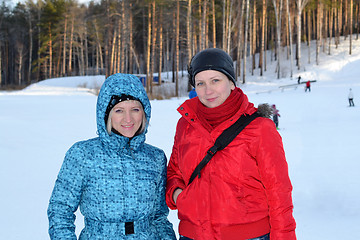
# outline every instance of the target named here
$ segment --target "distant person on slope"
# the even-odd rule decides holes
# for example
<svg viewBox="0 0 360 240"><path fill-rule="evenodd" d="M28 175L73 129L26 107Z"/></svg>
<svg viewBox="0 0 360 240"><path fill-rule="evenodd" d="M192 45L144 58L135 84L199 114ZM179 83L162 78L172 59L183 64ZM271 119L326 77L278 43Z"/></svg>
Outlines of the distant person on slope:
<svg viewBox="0 0 360 240"><path fill-rule="evenodd" d="M354 96L351 88L350 88L348 96L349 104L350 108L352 105L354 108L354 101L353 100Z"/></svg>
<svg viewBox="0 0 360 240"><path fill-rule="evenodd" d="M305 91L306 93L308 89L310 93L311 91L311 84L309 79L306 83Z"/></svg>
<svg viewBox="0 0 360 240"><path fill-rule="evenodd" d="M96 112L98 137L75 143L67 152L53 190L48 209L49 227L49 234L51 239L76 239L74 222L75 218L75 213L79 207L85 222L85 226L80 235L79 240L85 240L104 239L109 240L176 240L172 225L167 218L169 210L165 202L166 168L167 160L164 151L145 143L145 134L148 128L151 111L150 103L141 81L135 76L128 74L114 74L106 79L99 93Z"/></svg>
<svg viewBox="0 0 360 240"><path fill-rule="evenodd" d="M298 84L300 84L301 78L300 74L298 77L297 83L298 81Z"/></svg>
<svg viewBox="0 0 360 240"><path fill-rule="evenodd" d="M277 109L275 104L273 104L272 107L273 112L272 113L273 120L275 124L277 129L278 129L279 121L278 117L279 118L280 117L279 110Z"/></svg>
<svg viewBox="0 0 360 240"><path fill-rule="evenodd" d="M260 240L296 240L295 230L296 224L293 217L292 188L288 173L288 168L281 138L272 120L259 114L259 109L255 108L240 88L236 87L236 78L233 60L225 51L215 48L210 48L199 52L193 57L188 68L189 82L195 88L198 97L186 100L178 109L181 116L177 124L173 148L168 166L166 196L166 201L170 209L178 209L180 240L243 240L247 239ZM254 114L261 115L252 121L233 139L229 134L222 135L231 126L240 119L244 119ZM219 134L233 140L223 149L215 151L213 145ZM195 169L208 155L212 155L211 159L193 179Z"/></svg>
<svg viewBox="0 0 360 240"><path fill-rule="evenodd" d="M193 88L189 93L189 99L193 98L197 96L197 94L195 90L195 88Z"/></svg>

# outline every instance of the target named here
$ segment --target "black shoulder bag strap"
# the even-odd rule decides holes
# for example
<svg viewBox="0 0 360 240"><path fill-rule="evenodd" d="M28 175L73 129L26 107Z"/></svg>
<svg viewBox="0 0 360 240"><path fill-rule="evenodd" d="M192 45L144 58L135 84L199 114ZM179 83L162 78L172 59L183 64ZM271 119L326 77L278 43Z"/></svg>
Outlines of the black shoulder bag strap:
<svg viewBox="0 0 360 240"><path fill-rule="evenodd" d="M205 167L205 166L211 159L215 154L216 152L225 148L248 124L256 118L260 116L259 115L256 111L254 114L250 115L243 115L232 125L228 128L224 130L221 134L216 140L214 146L213 146L208 150L206 155L194 170L190 178L188 185L197 177L195 176L201 177L200 175L201 169Z"/></svg>

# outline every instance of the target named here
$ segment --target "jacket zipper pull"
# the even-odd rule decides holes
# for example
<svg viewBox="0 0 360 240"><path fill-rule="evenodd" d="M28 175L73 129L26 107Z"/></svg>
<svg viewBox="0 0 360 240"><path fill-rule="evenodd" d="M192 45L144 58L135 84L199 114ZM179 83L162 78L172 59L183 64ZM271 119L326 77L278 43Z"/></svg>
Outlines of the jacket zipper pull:
<svg viewBox="0 0 360 240"><path fill-rule="evenodd" d="M130 141L128 143L128 147L132 158L135 159L134 155L133 154L133 149L131 148Z"/></svg>

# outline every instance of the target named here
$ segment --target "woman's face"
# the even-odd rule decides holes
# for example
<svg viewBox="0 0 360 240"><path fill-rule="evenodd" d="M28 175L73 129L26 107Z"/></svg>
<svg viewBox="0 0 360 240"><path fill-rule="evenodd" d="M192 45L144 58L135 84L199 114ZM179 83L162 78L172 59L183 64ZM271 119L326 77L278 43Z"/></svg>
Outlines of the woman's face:
<svg viewBox="0 0 360 240"><path fill-rule="evenodd" d="M140 102L133 100L126 101L120 102L114 106L112 110L113 112L111 117L111 121L112 127L122 135L129 138L133 137L140 127L142 123L144 113L143 108Z"/></svg>
<svg viewBox="0 0 360 240"><path fill-rule="evenodd" d="M218 71L212 70L206 70L202 71L195 75L195 89L200 101L207 107L212 108L216 107L220 105L225 102L229 95L230 95L231 91L235 89L235 86L232 81L230 81L226 75Z"/></svg>

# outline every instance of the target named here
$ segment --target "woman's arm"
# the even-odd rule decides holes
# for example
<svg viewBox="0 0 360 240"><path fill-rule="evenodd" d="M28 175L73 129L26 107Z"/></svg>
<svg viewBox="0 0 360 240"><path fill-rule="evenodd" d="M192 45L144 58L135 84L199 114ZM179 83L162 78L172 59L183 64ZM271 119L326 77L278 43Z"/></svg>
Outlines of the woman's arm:
<svg viewBox="0 0 360 240"><path fill-rule="evenodd" d="M178 142L178 134L179 122L178 124L174 140L174 143L171 156L170 159L167 169L167 175L166 196L166 202L170 209L174 210L177 209L175 201L180 193L180 190L185 189L186 186L179 168L178 161L178 146L177 148Z"/></svg>
<svg viewBox="0 0 360 240"><path fill-rule="evenodd" d="M296 224L292 214L293 210L292 195L291 197L292 187L288 173L288 166L286 160L281 137L276 129L272 121L268 119L266 119L261 126L260 137L256 159L258 164L262 182L265 188L266 194L268 199L270 220L271 230L270 235L270 239L283 240L283 239L290 240L296 240L295 230Z"/></svg>
<svg viewBox="0 0 360 240"><path fill-rule="evenodd" d="M48 213L49 225L49 234L51 239L72 239L76 240L74 220L75 222L75 213L79 205L82 189L83 175L81 165L79 164L79 160L83 155L81 151L75 145L71 148L70 148L66 155L54 187L50 200L47 213Z"/></svg>
<svg viewBox="0 0 360 240"><path fill-rule="evenodd" d="M173 228L172 224L169 222L168 218L169 210L166 204L165 199L166 176L166 164L167 160L165 154L163 154L162 168L161 177L158 186L157 193L156 209L155 216L154 227L158 233L160 239L173 240L177 239L176 238Z"/></svg>

